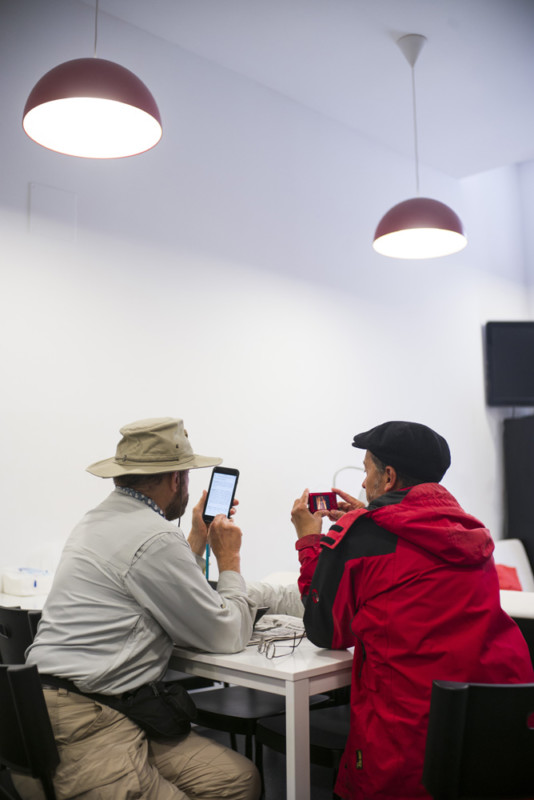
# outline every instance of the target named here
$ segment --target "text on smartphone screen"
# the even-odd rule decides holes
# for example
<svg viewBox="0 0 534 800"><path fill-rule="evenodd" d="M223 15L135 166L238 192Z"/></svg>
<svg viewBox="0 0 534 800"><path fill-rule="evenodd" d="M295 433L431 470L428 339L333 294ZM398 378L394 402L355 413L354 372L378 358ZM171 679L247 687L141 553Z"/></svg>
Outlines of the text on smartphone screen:
<svg viewBox="0 0 534 800"><path fill-rule="evenodd" d="M214 473L211 485L209 497L204 513L209 516L215 516L222 513L228 515L233 492L236 480L236 476L222 473Z"/></svg>

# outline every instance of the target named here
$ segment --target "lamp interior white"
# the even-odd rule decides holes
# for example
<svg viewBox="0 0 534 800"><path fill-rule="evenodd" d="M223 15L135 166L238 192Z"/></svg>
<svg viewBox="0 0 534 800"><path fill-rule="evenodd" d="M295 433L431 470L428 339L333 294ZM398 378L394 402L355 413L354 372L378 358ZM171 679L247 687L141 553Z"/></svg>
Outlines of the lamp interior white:
<svg viewBox="0 0 534 800"><path fill-rule="evenodd" d="M34 141L51 150L73 156L92 158L115 158L139 154L155 146L160 140L162 133L161 125L154 117L139 108L113 100L89 97L75 97L56 100L36 106L27 113L23 122L24 130Z"/></svg>
<svg viewBox="0 0 534 800"><path fill-rule="evenodd" d="M467 243L466 237L456 232L437 228L411 228L390 233L380 237L373 242L373 247L379 254L390 257L402 259L424 259L444 256L453 254L463 249Z"/></svg>

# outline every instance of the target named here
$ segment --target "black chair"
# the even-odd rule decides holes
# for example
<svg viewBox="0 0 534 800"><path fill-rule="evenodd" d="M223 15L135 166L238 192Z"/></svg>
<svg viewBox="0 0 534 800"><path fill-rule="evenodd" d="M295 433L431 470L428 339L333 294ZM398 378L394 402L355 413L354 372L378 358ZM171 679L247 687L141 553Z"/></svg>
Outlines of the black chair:
<svg viewBox="0 0 534 800"><path fill-rule="evenodd" d="M172 681L176 681L183 685L186 690L191 691L202 689L214 686L215 682L211 679L185 673L185 672L169 669L164 676L164 680Z"/></svg>
<svg viewBox="0 0 534 800"><path fill-rule="evenodd" d="M239 686L224 685L205 692L194 693L194 700L198 713L196 724L206 728L229 733L232 749L237 750L236 735L245 735L245 754L249 759L253 759L253 740L258 718L285 713L285 698L271 693ZM330 702L329 697L325 695L317 695L310 698L310 705L323 705ZM268 606L257 609L255 624L268 610ZM207 581L213 589L217 589L217 581Z"/></svg>
<svg viewBox="0 0 534 800"><path fill-rule="evenodd" d="M310 709L310 764L327 767L333 770L333 786L337 775L340 760L344 750L350 727L350 703ZM256 726L255 735L256 750L255 761L263 780L263 746L267 746L277 752L285 754L286 750L286 714L259 720Z"/></svg>
<svg viewBox="0 0 534 800"><path fill-rule="evenodd" d="M0 800L23 800L16 791L12 783L9 770L0 765Z"/></svg>
<svg viewBox="0 0 534 800"><path fill-rule="evenodd" d="M0 764L11 770L31 776L40 780L47 800L56 800L52 777L59 760L59 756L45 701L37 668L29 665L0 665L0 703L2 711L0 715ZM7 789L5 796L10 796Z"/></svg>
<svg viewBox="0 0 534 800"><path fill-rule="evenodd" d="M207 728L226 732L230 734L232 748L237 751L236 734L245 735L245 754L249 759L253 759L253 741L257 727L257 723L260 718L285 713L285 697L259 690L238 686L226 686L202 692L195 693L193 698L198 712L196 724ZM315 695L310 698L310 707L329 704L330 700L327 695Z"/></svg>
<svg viewBox="0 0 534 800"><path fill-rule="evenodd" d="M496 685L433 681L423 776L423 784L435 800L453 800L477 798L534 798L534 684L518 684Z"/></svg>
<svg viewBox="0 0 534 800"><path fill-rule="evenodd" d="M534 618L528 618L512 617L518 626L528 646L532 662L534 666Z"/></svg>
<svg viewBox="0 0 534 800"><path fill-rule="evenodd" d="M25 660L24 655L26 650L33 641L38 622L41 615L41 611L29 611L25 609L9 607L0 607L0 663L7 664L23 664Z"/></svg>
<svg viewBox="0 0 534 800"><path fill-rule="evenodd" d="M32 638L32 642L35 637L42 614L41 610L36 610L32 609L27 611L28 619Z"/></svg>

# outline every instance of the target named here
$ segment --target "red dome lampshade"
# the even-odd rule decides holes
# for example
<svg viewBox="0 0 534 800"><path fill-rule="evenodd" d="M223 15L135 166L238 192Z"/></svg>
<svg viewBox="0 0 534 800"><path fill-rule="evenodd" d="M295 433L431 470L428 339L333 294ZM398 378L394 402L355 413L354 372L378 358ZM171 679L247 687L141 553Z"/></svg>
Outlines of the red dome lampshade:
<svg viewBox="0 0 534 800"><path fill-rule="evenodd" d="M416 197L404 201L392 207L380 221L374 234L373 249L384 256L408 259L420 259L438 257L458 252L466 246L467 242L461 221L455 212L442 202L430 198Z"/></svg>
<svg viewBox="0 0 534 800"><path fill-rule="evenodd" d="M26 103L23 116L23 128L29 137L48 149L69 155L90 158L118 158L142 153L154 147L160 140L162 133L161 119L156 102L147 87L134 73L114 62L97 58L81 58L60 64L44 75L33 88Z"/></svg>
<svg viewBox="0 0 534 800"><path fill-rule="evenodd" d="M430 198L417 196L395 205L380 220L374 235L373 247L378 253L390 257L406 259L424 259L444 256L458 252L466 246L467 242L461 221L454 211L442 202ZM397 39L397 45L410 65L412 72L412 87L416 190L419 196L419 173L415 86L415 65L427 38L420 34L407 34Z"/></svg>

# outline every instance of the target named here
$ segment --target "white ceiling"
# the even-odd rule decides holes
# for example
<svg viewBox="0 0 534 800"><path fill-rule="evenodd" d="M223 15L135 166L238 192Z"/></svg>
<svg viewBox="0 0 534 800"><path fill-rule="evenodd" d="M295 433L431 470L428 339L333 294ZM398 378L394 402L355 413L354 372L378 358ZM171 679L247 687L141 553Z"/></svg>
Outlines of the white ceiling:
<svg viewBox="0 0 534 800"><path fill-rule="evenodd" d="M413 157L411 69L394 42L406 33L423 33L428 40L415 69L417 95L420 162L458 178L511 164L534 159L534 0L100 0L100 13L108 13L245 76L331 118L400 153Z"/></svg>

